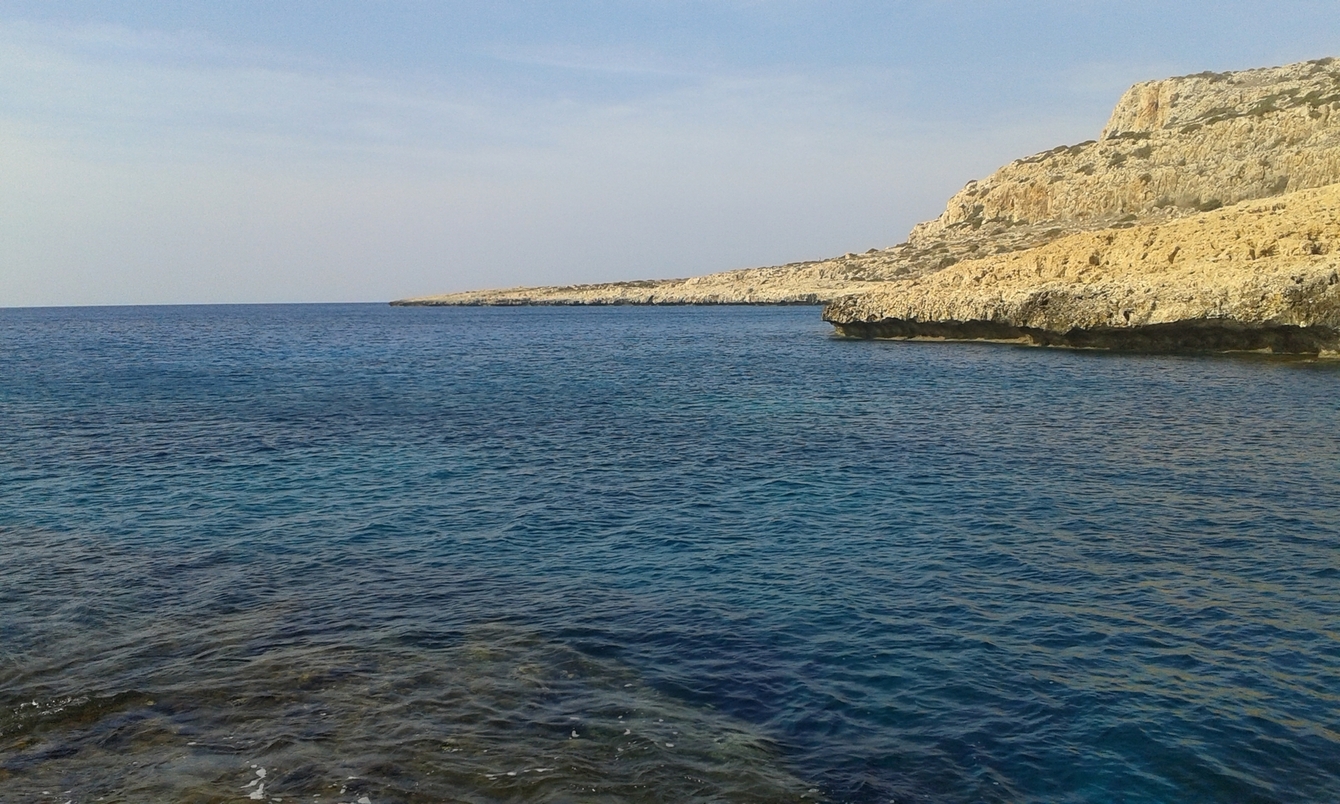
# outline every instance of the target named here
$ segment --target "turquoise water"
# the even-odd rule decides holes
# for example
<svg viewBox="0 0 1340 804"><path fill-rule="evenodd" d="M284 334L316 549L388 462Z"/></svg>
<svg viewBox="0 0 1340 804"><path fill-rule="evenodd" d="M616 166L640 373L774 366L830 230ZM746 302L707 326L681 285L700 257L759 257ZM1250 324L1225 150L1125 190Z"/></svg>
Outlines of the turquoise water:
<svg viewBox="0 0 1340 804"><path fill-rule="evenodd" d="M837 341L812 308L433 309L308 306L0 310L0 801L434 801L1281 802L1340 800L1340 366L1329 363L1238 357L1148 357L979 345Z"/></svg>

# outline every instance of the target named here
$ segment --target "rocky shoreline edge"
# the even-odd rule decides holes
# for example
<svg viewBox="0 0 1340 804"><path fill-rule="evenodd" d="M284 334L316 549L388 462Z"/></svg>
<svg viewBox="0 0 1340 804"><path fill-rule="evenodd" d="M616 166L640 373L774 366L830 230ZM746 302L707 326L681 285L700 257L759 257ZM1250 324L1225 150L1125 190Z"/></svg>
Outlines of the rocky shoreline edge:
<svg viewBox="0 0 1340 804"><path fill-rule="evenodd" d="M550 305L825 305L822 315L842 337L984 341L1144 352L1265 352L1340 357L1340 61L1322 59L1287 66L1228 73L1206 73L1138 84L1124 94L1099 138L1020 159L956 193L938 218L918 225L899 246L836 258L678 279L467 292L394 301L403 306Z"/></svg>
<svg viewBox="0 0 1340 804"><path fill-rule="evenodd" d="M959 322L922 322L889 319L875 322L835 323L837 335L848 338L923 341L983 342L1079 349L1094 349L1161 354L1178 354L1203 352L1308 355L1333 358L1340 357L1340 331L1325 327L1270 326L1266 327L1248 326L1228 319L1180 322L1127 328L1109 327L1070 330L1063 332L979 321Z"/></svg>
<svg viewBox="0 0 1340 804"><path fill-rule="evenodd" d="M764 307L795 306L823 307L830 303L814 294L809 294L802 298L773 301L749 301L731 298L694 300L662 299L650 298L642 299L615 297L575 301L538 298L533 299L521 298L503 300L443 301L416 299L397 300L389 302L390 306L409 307L429 307L440 306L463 307L523 307L620 306L710 306ZM518 288L517 291L527 291L531 288Z"/></svg>

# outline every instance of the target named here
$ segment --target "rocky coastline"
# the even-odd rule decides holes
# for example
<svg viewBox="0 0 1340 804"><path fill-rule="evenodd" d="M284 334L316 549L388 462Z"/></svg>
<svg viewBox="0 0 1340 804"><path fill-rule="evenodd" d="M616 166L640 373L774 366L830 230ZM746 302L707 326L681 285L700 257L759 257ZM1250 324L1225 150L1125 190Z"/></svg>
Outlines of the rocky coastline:
<svg viewBox="0 0 1340 804"><path fill-rule="evenodd" d="M1260 350L1321 353L1340 349L1340 185L1331 185L1163 222L1070 235L1034 249L963 262L931 274L832 302L823 314L844 336L1010 340L1035 344L1147 350Z"/></svg>
<svg viewBox="0 0 1340 804"><path fill-rule="evenodd" d="M822 315L844 337L1010 341L1037 345L1153 351L1262 351L1329 355L1340 351L1340 61L1324 59L1285 66L1228 73L1208 73L1137 84L1123 95L1098 139L1021 158L954 195L939 218L915 226L906 241L892 248L822 260L681 279L468 292L397 301L403 305L624 304L826 304Z"/></svg>

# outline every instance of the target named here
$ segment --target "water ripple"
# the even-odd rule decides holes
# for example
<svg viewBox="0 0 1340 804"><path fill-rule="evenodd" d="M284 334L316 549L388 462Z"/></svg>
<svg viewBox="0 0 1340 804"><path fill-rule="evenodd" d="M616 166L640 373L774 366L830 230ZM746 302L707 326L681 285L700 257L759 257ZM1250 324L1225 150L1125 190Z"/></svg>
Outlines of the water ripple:
<svg viewBox="0 0 1340 804"><path fill-rule="evenodd" d="M980 346L833 341L809 309L424 310L362 306L0 310L0 780L7 801L182 800L437 801L1316 801L1340 799L1340 404L1336 365L1255 358L1140 357Z"/></svg>

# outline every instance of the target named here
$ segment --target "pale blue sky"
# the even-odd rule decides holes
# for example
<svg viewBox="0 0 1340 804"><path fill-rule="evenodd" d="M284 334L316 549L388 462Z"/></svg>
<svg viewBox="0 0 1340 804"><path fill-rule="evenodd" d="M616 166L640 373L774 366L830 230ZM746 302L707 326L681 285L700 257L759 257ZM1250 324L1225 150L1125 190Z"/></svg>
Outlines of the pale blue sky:
<svg viewBox="0 0 1340 804"><path fill-rule="evenodd" d="M377 300L476 287L688 275L826 256L898 243L916 221L935 216L951 192L1014 157L1095 136L1124 87L1139 80L1340 55L1340 2L804 2L797 0L718 2L27 2L9 0L0 6L0 305Z"/></svg>

